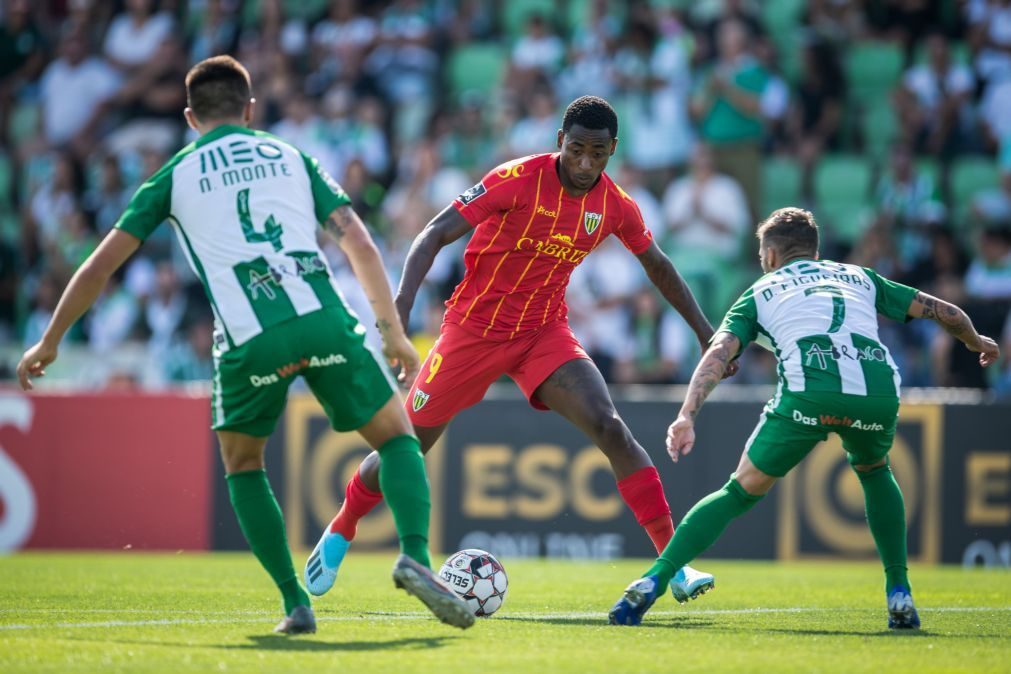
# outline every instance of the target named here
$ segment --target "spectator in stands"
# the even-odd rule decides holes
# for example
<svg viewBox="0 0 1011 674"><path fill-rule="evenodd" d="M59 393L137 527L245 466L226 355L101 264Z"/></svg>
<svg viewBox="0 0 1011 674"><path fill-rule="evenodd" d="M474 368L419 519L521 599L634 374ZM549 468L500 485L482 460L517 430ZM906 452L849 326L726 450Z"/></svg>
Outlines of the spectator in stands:
<svg viewBox="0 0 1011 674"><path fill-rule="evenodd" d="M971 263L965 277L965 292L971 297L983 300L1011 301L1011 223L1003 223L999 226L992 226L982 230L978 238L978 253Z"/></svg>
<svg viewBox="0 0 1011 674"><path fill-rule="evenodd" d="M239 31L234 5L226 0L206 0L202 12L197 12L195 7L191 7L195 19L190 22L192 29L190 35L189 63L195 63L215 55L229 52L233 50L237 42Z"/></svg>
<svg viewBox="0 0 1011 674"><path fill-rule="evenodd" d="M176 383L200 381L205 382L213 377L213 361L212 357L213 337L213 322L211 317L204 313L188 321L185 327L185 339L175 343L164 356L164 376L167 381Z"/></svg>
<svg viewBox="0 0 1011 674"><path fill-rule="evenodd" d="M431 19L421 0L395 0L383 13L380 22L380 35L377 45L368 56L365 66L366 72L372 76L393 111L393 134L396 143L410 143L421 137L434 105L435 77L438 71L438 57L434 49L434 33Z"/></svg>
<svg viewBox="0 0 1011 674"><path fill-rule="evenodd" d="M270 132L302 149L311 156L317 158L323 168L333 175L340 175L340 166L336 154L328 143L327 134L323 119L317 114L315 102L303 93L297 91L292 93L283 106L284 116L280 121L270 127Z"/></svg>
<svg viewBox="0 0 1011 674"><path fill-rule="evenodd" d="M443 163L463 170L477 179L490 168L495 146L485 119L485 111L484 97L474 91L464 95L458 110L451 116L452 124L449 131L441 137L440 152ZM540 147L550 147L550 139Z"/></svg>
<svg viewBox="0 0 1011 674"><path fill-rule="evenodd" d="M412 211L425 223L447 204L472 185L470 176L459 168L442 165L437 142L433 140L421 141L412 151L404 153L397 179L391 187L383 206L384 212L389 221L395 222Z"/></svg>
<svg viewBox="0 0 1011 674"><path fill-rule="evenodd" d="M754 41L753 46L766 40L766 33L760 11L761 0L719 0L713 3L697 3L695 10L695 18L702 26L699 32L698 58L700 62L713 62L719 58L720 48L720 33L724 25L730 22L740 24ZM710 8L708 15L706 8L707 4Z"/></svg>
<svg viewBox="0 0 1011 674"><path fill-rule="evenodd" d="M834 49L843 48L853 40L864 34L865 28L865 20L860 7L860 3L836 0L809 0L802 21L803 25L814 34L815 41L824 43Z"/></svg>
<svg viewBox="0 0 1011 674"><path fill-rule="evenodd" d="M94 186L85 193L82 200L85 208L93 217L99 235L104 236L113 226L124 210L131 196L126 189L118 157L112 154L106 154L98 161L98 177Z"/></svg>
<svg viewBox="0 0 1011 674"><path fill-rule="evenodd" d="M24 326L23 344L27 346L34 344L41 338L51 319L60 296L60 289L63 285L49 274L44 274L38 279L31 302L31 309Z"/></svg>
<svg viewBox="0 0 1011 674"><path fill-rule="evenodd" d="M666 241L667 233L667 224L663 209L660 202L651 190L646 186L643 172L631 164L623 163L613 175L618 185L631 197L638 207L644 222L657 241Z"/></svg>
<svg viewBox="0 0 1011 674"><path fill-rule="evenodd" d="M509 85L519 100L524 100L537 85L546 77L550 82L562 67L565 55L565 45L559 36L552 31L545 16L535 12L527 20L526 31L513 47L508 78Z"/></svg>
<svg viewBox="0 0 1011 674"><path fill-rule="evenodd" d="M673 169L687 161L694 135L691 127L688 109L691 77L687 45L682 41L662 37L651 16L649 20L637 20L628 29L625 42L614 57L614 74L623 110L621 135L627 161L646 173L647 183L660 187L666 184L673 174Z"/></svg>
<svg viewBox="0 0 1011 674"><path fill-rule="evenodd" d="M739 256L743 237L747 230L749 222L746 198L740 186L732 177L717 173L712 149L703 142L696 146L692 157L690 174L670 184L664 193L663 206L672 253L715 259L725 263L733 263Z"/></svg>
<svg viewBox="0 0 1011 674"><path fill-rule="evenodd" d="M313 28L310 39L315 71L323 74L323 81L328 85L337 82L347 85L355 85L360 78L364 62L370 51L376 43L379 33L376 21L371 17L360 13L357 0L334 0L330 5L329 14Z"/></svg>
<svg viewBox="0 0 1011 674"><path fill-rule="evenodd" d="M180 112L186 105L185 89L178 84L185 78L187 67L185 52L182 44L177 37L170 35L159 44L150 60L132 70L130 75L111 102L123 116L124 120L105 140L105 145L111 153L119 155L131 152L137 153L146 148L152 148L163 154L174 152L178 147L183 128Z"/></svg>
<svg viewBox="0 0 1011 674"><path fill-rule="evenodd" d="M802 193L808 201L814 198L813 176L818 162L825 151L838 148L846 96L846 81L835 50L829 43L821 39L816 39L803 47L801 77L790 113L788 125L788 136L791 147L795 148L802 171Z"/></svg>
<svg viewBox="0 0 1011 674"><path fill-rule="evenodd" d="M566 297L570 310L570 323L576 335L607 381L615 381L617 364L626 358L631 338L629 316L631 302L646 282L642 269L614 237L607 237L573 272Z"/></svg>
<svg viewBox="0 0 1011 674"><path fill-rule="evenodd" d="M164 376L166 381L174 383L193 382L204 382L214 377L214 363L210 352L214 346L213 339L214 326L210 316L202 311L187 321L185 328L185 339L174 343L163 356L161 360L164 365Z"/></svg>
<svg viewBox="0 0 1011 674"><path fill-rule="evenodd" d="M971 0L966 6L972 44L976 55L974 63L977 78L988 88L994 83L1011 78L1011 0Z"/></svg>
<svg viewBox="0 0 1011 674"><path fill-rule="evenodd" d="M868 0L863 3L868 26L871 30L886 39L898 39L903 45L906 64L911 62L918 43L930 29L940 24L938 14L941 3L934 0Z"/></svg>
<svg viewBox="0 0 1011 674"><path fill-rule="evenodd" d="M129 339L133 334L139 314L139 306L137 298L123 285L123 273L116 273L110 280L86 318L89 348L96 353L108 353Z"/></svg>
<svg viewBox="0 0 1011 674"><path fill-rule="evenodd" d="M725 303L734 290L734 267L740 256L742 241L749 227L749 215L746 197L739 184L732 177L717 173L711 148L705 144L698 144L693 154L690 174L670 184L664 194L663 205L668 235L663 247L681 273L687 279L707 316L716 317L726 309Z"/></svg>
<svg viewBox="0 0 1011 674"><path fill-rule="evenodd" d="M693 358L696 341L681 317L671 310L664 310L654 290L643 286L635 295L630 305L628 320L628 342L614 368L614 380L623 383L670 384L687 381L685 367Z"/></svg>
<svg viewBox="0 0 1011 674"><path fill-rule="evenodd" d="M23 87L37 78L45 64L45 45L42 33L32 17L30 3L25 0L11 0L5 4L3 13L0 17L0 145L9 145L9 120L12 106Z"/></svg>
<svg viewBox="0 0 1011 674"><path fill-rule="evenodd" d="M745 25L738 21L722 22L717 36L718 60L705 76L692 104L693 112L699 120L701 137L712 145L717 170L736 179L744 191L753 216L758 205L761 178L760 149L763 133L761 98L769 79L769 74L754 57L748 46L749 37Z"/></svg>
<svg viewBox="0 0 1011 674"><path fill-rule="evenodd" d="M982 223L986 226L992 226L1004 222L1011 222L1011 166L1006 166L1001 169L1000 185L996 188L984 190L973 196L971 207L971 213L974 219Z"/></svg>
<svg viewBox="0 0 1011 674"><path fill-rule="evenodd" d="M79 165L68 153L56 153L53 159L51 176L33 196L25 217L26 231L34 233L25 243L33 250L44 252L51 250L55 247L65 221L77 208L79 194L83 185L83 178Z"/></svg>
<svg viewBox="0 0 1011 674"><path fill-rule="evenodd" d="M171 262L167 260L157 263L155 285L153 291L144 301L144 325L150 333L148 348L152 356L158 359L164 358L179 335L187 312L188 304L186 294Z"/></svg>
<svg viewBox="0 0 1011 674"><path fill-rule="evenodd" d="M901 129L904 141L920 152L947 157L966 143L965 132L970 116L969 104L974 88L973 75L967 66L952 62L947 38L942 33L933 33L926 40L928 60L907 70L897 94L897 104Z"/></svg>
<svg viewBox="0 0 1011 674"><path fill-rule="evenodd" d="M126 10L114 18L107 31L104 46L104 53L110 63L121 70L129 72L148 64L154 57L159 48L174 30L174 21L168 12L155 12L155 0L126 0Z"/></svg>
<svg viewBox="0 0 1011 674"><path fill-rule="evenodd" d="M508 156L518 157L543 152L553 147L557 139L558 121L556 101L549 88L540 88L528 99L527 114L515 124L508 134Z"/></svg>
<svg viewBox="0 0 1011 674"><path fill-rule="evenodd" d="M917 169L912 151L907 145L897 144L891 152L890 170L882 175L876 190L876 202L879 221L891 226L901 227L911 224L924 213L937 198L936 186L931 175Z"/></svg>
<svg viewBox="0 0 1011 674"><path fill-rule="evenodd" d="M14 330L19 314L19 294L24 276L24 264L14 245L10 242L0 239L0 343L12 344L16 342L16 337Z"/></svg>
<svg viewBox="0 0 1011 674"><path fill-rule="evenodd" d="M108 102L121 86L121 77L103 58L92 55L86 31L82 25L70 25L60 41L60 57L47 66L40 83L40 99L42 103L42 118L44 139L52 147L70 146L79 157L85 157L95 145L101 123L104 119Z"/></svg>

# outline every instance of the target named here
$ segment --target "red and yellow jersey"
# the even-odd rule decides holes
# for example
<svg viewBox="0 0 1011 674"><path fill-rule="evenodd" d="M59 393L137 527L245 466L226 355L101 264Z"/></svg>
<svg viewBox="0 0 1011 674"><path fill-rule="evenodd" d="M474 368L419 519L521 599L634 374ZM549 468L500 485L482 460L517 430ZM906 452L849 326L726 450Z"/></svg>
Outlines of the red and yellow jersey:
<svg viewBox="0 0 1011 674"><path fill-rule="evenodd" d="M476 228L465 252L465 276L447 303L446 320L457 324L475 335L502 342L566 316L565 290L573 269L612 232L634 254L642 254L653 240L634 201L605 174L587 194L576 198L565 193L557 174L558 153L529 156L500 165L453 202L460 214Z"/></svg>

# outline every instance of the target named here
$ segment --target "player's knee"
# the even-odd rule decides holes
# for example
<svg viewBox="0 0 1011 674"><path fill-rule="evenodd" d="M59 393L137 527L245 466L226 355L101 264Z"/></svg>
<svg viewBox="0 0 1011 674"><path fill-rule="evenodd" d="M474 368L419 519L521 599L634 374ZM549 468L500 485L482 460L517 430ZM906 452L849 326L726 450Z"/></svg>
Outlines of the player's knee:
<svg viewBox="0 0 1011 674"><path fill-rule="evenodd" d="M874 463L870 464L853 464L852 467L858 474L865 474L888 465L887 456Z"/></svg>
<svg viewBox="0 0 1011 674"><path fill-rule="evenodd" d="M599 414L594 415L593 430L593 436L598 445L606 454L619 453L633 451L633 444L627 428L613 408L608 411L603 411Z"/></svg>
<svg viewBox="0 0 1011 674"><path fill-rule="evenodd" d="M255 470L262 470L265 466L262 453L237 450L227 450L223 448L221 454L226 474L230 474Z"/></svg>

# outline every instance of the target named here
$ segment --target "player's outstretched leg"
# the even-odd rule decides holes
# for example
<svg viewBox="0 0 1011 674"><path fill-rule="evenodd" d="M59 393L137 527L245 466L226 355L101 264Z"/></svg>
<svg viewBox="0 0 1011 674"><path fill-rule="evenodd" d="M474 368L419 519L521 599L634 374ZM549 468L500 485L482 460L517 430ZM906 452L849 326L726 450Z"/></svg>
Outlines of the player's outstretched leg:
<svg viewBox="0 0 1011 674"><path fill-rule="evenodd" d="M912 597L907 572L907 547L905 513L903 495L886 460L878 464L854 466L864 492L866 517L884 567L886 579L885 585L888 613L888 628L893 629L919 629L920 621Z"/></svg>
<svg viewBox="0 0 1011 674"><path fill-rule="evenodd" d="M655 595L663 594L672 580L685 564L699 555L717 540L730 521L751 509L763 496L748 493L733 476L724 487L700 500L685 516L675 531L674 536L654 565L650 568L639 582L648 580ZM648 602L649 593L633 583L612 610L612 614L625 602L631 607L626 610L641 617L649 607L641 608L640 595ZM616 623L612 617L612 624L639 624L634 621ZM629 589L641 593L629 595Z"/></svg>
<svg viewBox="0 0 1011 674"><path fill-rule="evenodd" d="M285 617L274 630L288 634L313 633L316 629L308 595L298 582L288 544L282 513L270 486L263 468L263 448L267 439L229 431L218 431L222 455L225 463L226 477L230 499L244 536L257 559L275 582L283 597Z"/></svg>
<svg viewBox="0 0 1011 674"><path fill-rule="evenodd" d="M382 494L365 486L358 471L346 486L344 502L338 514L327 527L307 560L304 573L306 586L311 593L318 596L330 590L336 579L339 568L356 533L358 521L374 508L382 499Z"/></svg>

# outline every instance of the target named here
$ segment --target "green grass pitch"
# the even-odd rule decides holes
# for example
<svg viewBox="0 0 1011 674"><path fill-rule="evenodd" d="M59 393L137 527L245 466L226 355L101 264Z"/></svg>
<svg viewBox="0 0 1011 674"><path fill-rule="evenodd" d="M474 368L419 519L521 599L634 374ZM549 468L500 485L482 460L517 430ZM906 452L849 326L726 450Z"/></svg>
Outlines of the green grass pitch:
<svg viewBox="0 0 1011 674"><path fill-rule="evenodd" d="M158 555L129 552L106 554L29 553L0 558L0 672L277 672L454 673L520 672L527 674L743 672L1011 672L1011 575L1005 570L913 567L911 576L924 627L919 633L896 634L887 632L881 574L876 563L773 563L705 561L697 565L717 574L717 590L684 607L667 597L659 601L641 629L606 626L606 612L626 584L645 568L645 561L595 562L505 560L511 588L500 613L463 633L432 620L415 600L394 589L388 575L394 556L351 553L333 590L314 604L320 627L316 635L291 638L270 634L281 612L271 583L250 554L198 554Z"/></svg>

